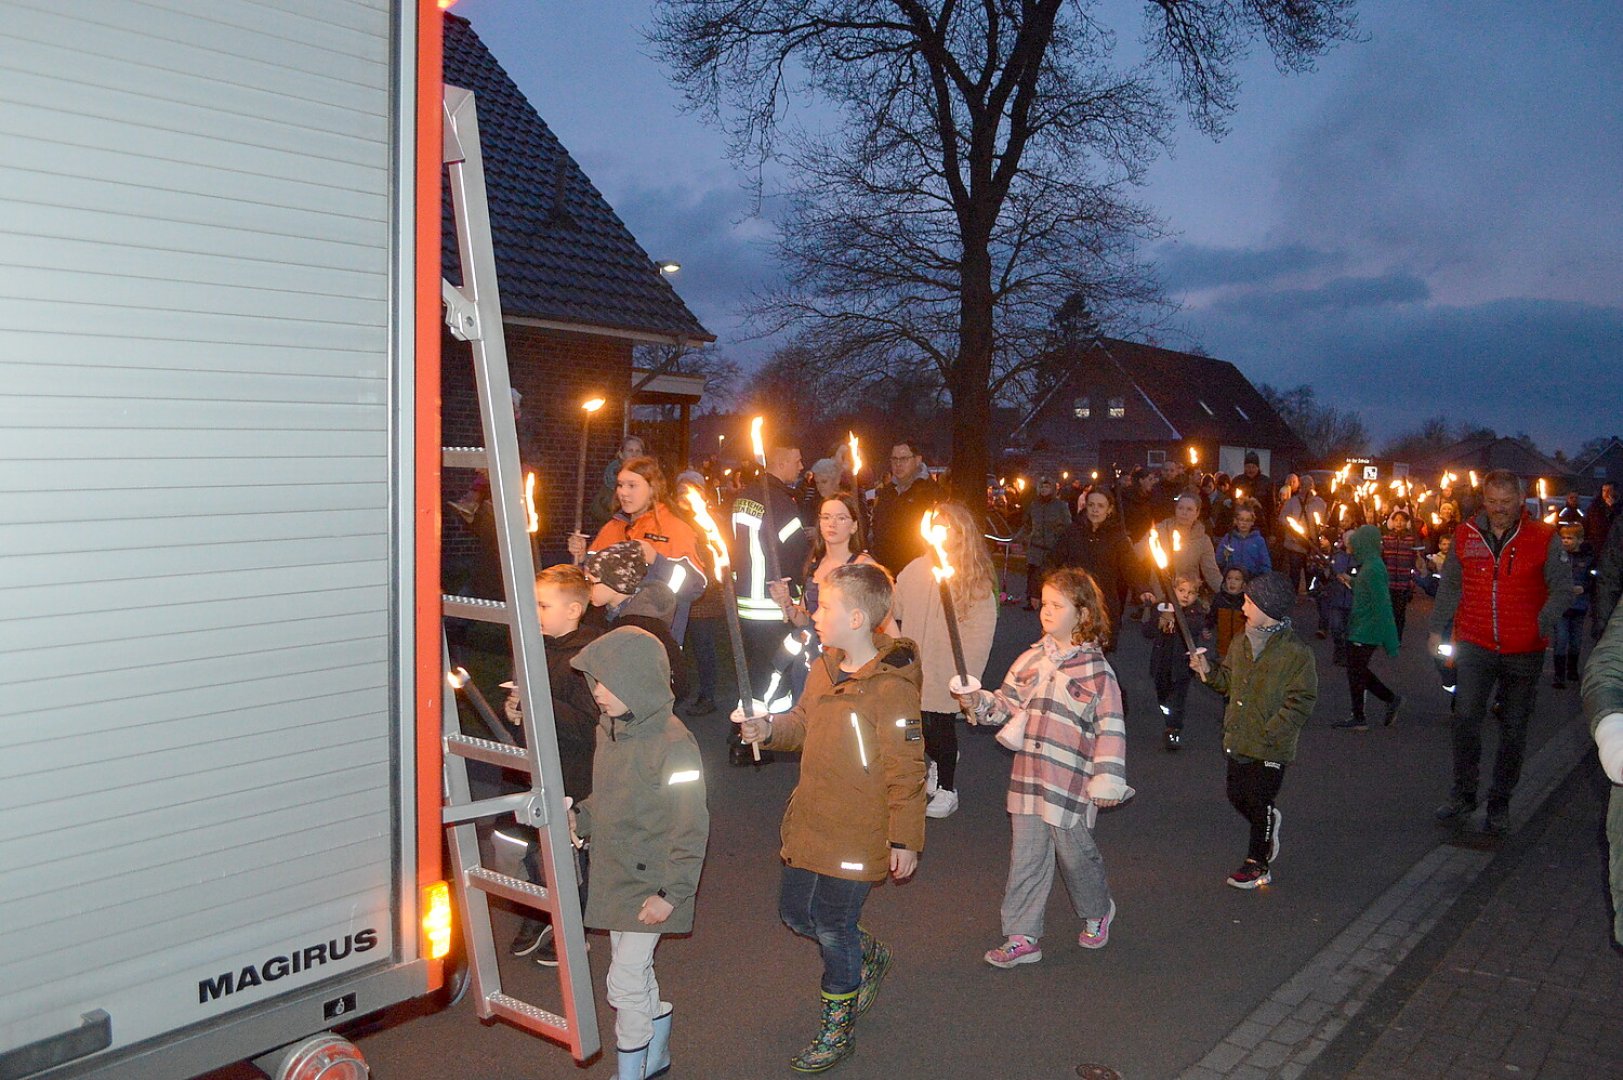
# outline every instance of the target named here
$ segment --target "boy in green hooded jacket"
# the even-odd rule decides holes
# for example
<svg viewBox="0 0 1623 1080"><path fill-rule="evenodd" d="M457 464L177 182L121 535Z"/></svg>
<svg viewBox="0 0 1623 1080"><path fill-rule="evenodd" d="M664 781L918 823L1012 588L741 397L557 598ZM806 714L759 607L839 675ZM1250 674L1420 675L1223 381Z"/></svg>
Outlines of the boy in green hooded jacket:
<svg viewBox="0 0 1623 1080"><path fill-rule="evenodd" d="M1366 691L1385 703L1384 726L1393 726L1403 698L1383 682L1369 667L1376 648L1382 649L1390 656L1397 656L1400 641L1392 604L1388 571L1383 559L1381 531L1376 525L1364 525L1352 531L1347 538L1347 548L1355 564L1352 579L1353 605L1347 632L1346 667L1351 703L1351 717L1332 723L1332 728L1359 731L1368 731L1365 709Z"/></svg>
<svg viewBox="0 0 1623 1080"><path fill-rule="evenodd" d="M570 662L585 675L600 710L590 796L575 809L575 832L592 843L592 872L585 912L586 926L610 931L612 954L606 981L607 999L615 1009L619 1078L636 1080L667 1072L673 1006L661 1000L652 957L661 935L691 932L695 898L707 847L708 816L701 758L695 739L675 713L666 651L657 637L640 628L620 626L585 646Z"/></svg>

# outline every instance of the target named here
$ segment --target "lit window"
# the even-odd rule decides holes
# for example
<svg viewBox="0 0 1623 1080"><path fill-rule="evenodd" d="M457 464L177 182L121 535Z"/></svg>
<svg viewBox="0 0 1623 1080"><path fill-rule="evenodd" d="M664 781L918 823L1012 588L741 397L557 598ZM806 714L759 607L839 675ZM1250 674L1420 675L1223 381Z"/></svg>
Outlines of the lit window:
<svg viewBox="0 0 1623 1080"><path fill-rule="evenodd" d="M1076 419L1088 419L1091 415L1091 403L1089 397L1079 397L1073 403L1073 412Z"/></svg>
<svg viewBox="0 0 1623 1080"><path fill-rule="evenodd" d="M1202 399L1199 403L1203 410L1210 416L1215 416L1215 414L1211 407L1205 402Z"/></svg>
<svg viewBox="0 0 1623 1080"><path fill-rule="evenodd" d="M1166 459L1166 452L1159 450L1151 450L1147 452L1147 465L1152 467L1164 465Z"/></svg>
<svg viewBox="0 0 1623 1080"><path fill-rule="evenodd" d="M1605 466L1595 466L1592 470L1594 478L1602 480L1606 479L1607 475L1607 470Z"/></svg>
<svg viewBox="0 0 1623 1080"><path fill-rule="evenodd" d="M1124 418L1125 414L1125 399L1120 397L1114 397L1109 400L1109 418L1116 419Z"/></svg>
<svg viewBox="0 0 1623 1080"><path fill-rule="evenodd" d="M1249 422L1251 419L1247 413L1237 404L1234 405L1235 410L1243 420Z"/></svg>

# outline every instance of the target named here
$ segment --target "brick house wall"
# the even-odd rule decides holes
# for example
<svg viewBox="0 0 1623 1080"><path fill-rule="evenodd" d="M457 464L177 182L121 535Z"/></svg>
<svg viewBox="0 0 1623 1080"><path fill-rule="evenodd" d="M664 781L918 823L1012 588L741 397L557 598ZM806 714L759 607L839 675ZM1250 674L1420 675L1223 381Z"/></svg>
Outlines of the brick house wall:
<svg viewBox="0 0 1623 1080"><path fill-rule="evenodd" d="M601 483L602 471L618 449L632 368L632 341L621 338L558 331L507 324L506 339L511 380L524 399L518 433L523 467L536 470L542 566L567 560L566 538L574 523L574 494L582 419L580 403L596 392L608 400L592 420L587 463L586 498L589 502ZM445 334L442 338L441 416L444 445L483 446L476 396L470 346ZM455 567L474 555L475 541L454 511L444 511L442 535L447 582L456 580ZM470 488L479 474L469 470L446 470L441 482L444 499L455 500Z"/></svg>

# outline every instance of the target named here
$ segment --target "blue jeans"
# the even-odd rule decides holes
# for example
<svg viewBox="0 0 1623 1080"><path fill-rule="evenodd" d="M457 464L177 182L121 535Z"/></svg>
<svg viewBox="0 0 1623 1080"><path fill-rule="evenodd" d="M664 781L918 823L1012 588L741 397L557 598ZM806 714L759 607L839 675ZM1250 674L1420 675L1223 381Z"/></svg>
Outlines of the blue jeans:
<svg viewBox="0 0 1623 1080"><path fill-rule="evenodd" d="M1553 643L1553 655L1556 673L1561 675L1563 661L1569 658L1573 667L1576 667L1581 650L1583 626L1588 611L1582 610L1570 610L1557 619Z"/></svg>
<svg viewBox="0 0 1623 1080"><path fill-rule="evenodd" d="M864 902L872 886L872 882L848 880L820 874L802 868L786 866L783 872L780 893L780 918L792 931L818 941L824 966L821 988L826 994L845 994L855 991L860 985L862 954L858 923Z"/></svg>
<svg viewBox="0 0 1623 1080"><path fill-rule="evenodd" d="M709 702L715 699L719 665L717 647L717 634L723 620L719 618L692 618L688 625L688 634L683 648L694 660L698 684L698 699Z"/></svg>
<svg viewBox="0 0 1623 1080"><path fill-rule="evenodd" d="M1482 728L1496 684L1502 703L1499 744L1487 801L1490 811L1507 809L1522 769L1528 726L1535 703L1537 679L1544 666L1544 651L1502 654L1465 642L1455 643L1457 683L1456 710L1452 723L1453 765L1453 798L1474 804L1478 788Z"/></svg>

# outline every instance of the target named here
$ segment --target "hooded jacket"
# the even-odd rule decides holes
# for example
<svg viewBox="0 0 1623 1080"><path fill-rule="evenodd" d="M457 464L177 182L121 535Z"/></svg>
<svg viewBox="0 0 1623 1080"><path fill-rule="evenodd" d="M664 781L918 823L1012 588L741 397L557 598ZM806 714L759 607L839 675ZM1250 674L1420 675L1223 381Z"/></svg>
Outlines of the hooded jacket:
<svg viewBox="0 0 1623 1080"><path fill-rule="evenodd" d="M1212 670L1206 678L1207 686L1229 698L1223 719L1225 752L1238 757L1289 764L1295 757L1300 729L1312 715L1318 696L1316 661L1310 647L1287 625L1269 635L1260 653L1254 655L1249 634L1237 633L1221 666Z"/></svg>
<svg viewBox="0 0 1623 1080"><path fill-rule="evenodd" d="M1074 519L1073 523L1061 536L1051 555L1050 563L1054 568L1074 567L1087 571L1098 585L1112 616L1113 627L1120 622L1123 594L1143 571L1119 516L1112 514L1096 527L1083 512Z"/></svg>
<svg viewBox="0 0 1623 1080"><path fill-rule="evenodd" d="M800 777L783 817L782 857L788 865L847 880L882 881L889 873L889 850L894 845L919 853L924 847L925 766L920 715L921 668L914 642L876 634L877 655L859 670L840 679L844 652L828 647L812 664L804 692L793 710L773 716L770 737L764 745L774 750L802 751Z"/></svg>
<svg viewBox="0 0 1623 1080"><path fill-rule="evenodd" d="M633 627L620 627L589 643L570 663L594 685L600 681L631 710L624 716L599 715L591 797L577 807L577 832L592 842L591 873L585 916L588 927L637 932L686 933L692 930L694 901L707 846L708 816L700 752L692 734L675 716L664 649L653 635ZM649 895L661 894L675 908L666 922L650 928L635 918Z"/></svg>
<svg viewBox="0 0 1623 1080"><path fill-rule="evenodd" d="M1364 524L1347 535L1347 548L1358 570L1353 577L1353 605L1347 632L1348 642L1378 646L1394 657L1399 652L1399 639L1392 607L1389 576L1382 554L1382 539L1379 527Z"/></svg>

